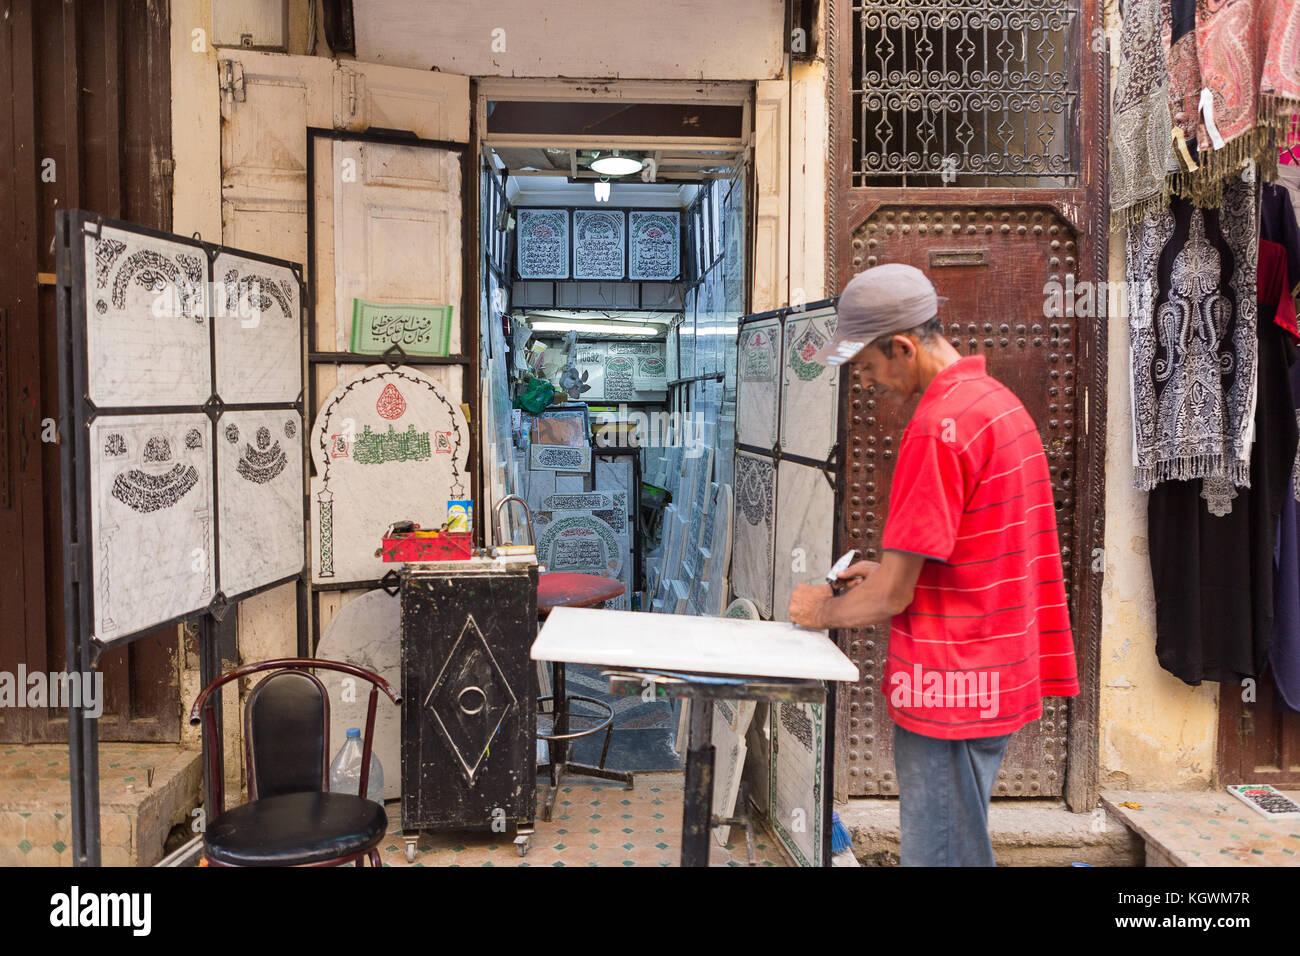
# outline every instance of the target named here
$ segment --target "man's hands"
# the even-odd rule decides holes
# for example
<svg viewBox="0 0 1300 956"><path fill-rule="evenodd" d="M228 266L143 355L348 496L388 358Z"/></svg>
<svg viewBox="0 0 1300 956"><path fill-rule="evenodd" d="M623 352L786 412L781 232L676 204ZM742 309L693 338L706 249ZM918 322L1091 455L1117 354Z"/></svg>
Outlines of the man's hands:
<svg viewBox="0 0 1300 956"><path fill-rule="evenodd" d="M822 629L826 626L820 623L825 604L834 597L829 584L799 584L795 588L791 596L788 608L788 615L791 622L799 626L815 629Z"/></svg>
<svg viewBox="0 0 1300 956"><path fill-rule="evenodd" d="M791 595L788 612L791 623L801 626L816 629L825 629L830 625L822 623L826 603L835 597L829 584L812 585L808 584L799 584ZM839 573L838 578L850 589L858 586L880 568L879 562L863 560L854 563Z"/></svg>
<svg viewBox="0 0 1300 956"><path fill-rule="evenodd" d="M792 593L788 610L790 621L796 625L816 629L857 628L886 623L896 614L903 612L911 604L917 580L925 560L924 556L894 551L886 551L880 563L865 560L856 562L840 573L839 578L848 586L836 597L828 584L800 585Z"/></svg>
<svg viewBox="0 0 1300 956"><path fill-rule="evenodd" d="M856 586L880 568L880 564L874 561L862 560L852 564L839 573L838 578L847 583L848 587Z"/></svg>

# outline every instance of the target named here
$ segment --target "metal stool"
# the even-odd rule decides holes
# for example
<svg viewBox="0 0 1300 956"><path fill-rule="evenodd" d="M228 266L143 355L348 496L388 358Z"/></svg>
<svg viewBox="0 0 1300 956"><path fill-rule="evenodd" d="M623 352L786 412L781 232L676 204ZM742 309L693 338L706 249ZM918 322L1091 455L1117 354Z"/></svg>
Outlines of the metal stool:
<svg viewBox="0 0 1300 956"><path fill-rule="evenodd" d="M544 704L550 702L553 719L551 734L536 733L537 738L546 741L548 746L548 762L537 767L538 773L548 772L551 784L542 813L543 820L550 820L561 780L566 772L622 782L630 789L634 786L632 773L608 770L604 766L610 743L614 713L611 705L586 696L566 694L564 662L552 662L552 693L536 697L539 716L545 713ZM589 607L621 595L625 589L620 582L598 575L567 573L540 574L537 601L539 621L544 619L552 608L560 606ZM594 735L604 730L605 736L599 766L570 763L568 759L570 741ZM512 502L518 502L524 510L530 540L528 548L535 548L536 539L529 507L518 495L507 495L498 502L494 512L494 537L501 549L521 547L511 542L502 545L502 512ZM578 714L570 712L572 701L579 701L601 709L602 714ZM598 721L594 727L570 731L569 721L573 718Z"/></svg>
<svg viewBox="0 0 1300 956"><path fill-rule="evenodd" d="M633 773L606 769L605 764L611 739L614 711L610 704L586 696L566 693L565 663L552 662L552 694L537 697L539 714L545 713L544 704L552 704L553 726L550 734L537 733L537 738L548 742L548 762L538 767L538 772L549 772L551 784L542 812L542 819L550 821L562 778L566 772L595 778L623 782L628 790L634 787ZM594 606L621 594L624 590L621 583L600 575L565 574L543 574L539 580L538 608L540 621L553 607L564 606L583 607ZM605 736L599 764L594 766L569 762L569 742L603 732ZM598 714L572 713L572 705L575 701L594 706L603 712ZM570 719L593 720L594 726L574 731L570 728Z"/></svg>

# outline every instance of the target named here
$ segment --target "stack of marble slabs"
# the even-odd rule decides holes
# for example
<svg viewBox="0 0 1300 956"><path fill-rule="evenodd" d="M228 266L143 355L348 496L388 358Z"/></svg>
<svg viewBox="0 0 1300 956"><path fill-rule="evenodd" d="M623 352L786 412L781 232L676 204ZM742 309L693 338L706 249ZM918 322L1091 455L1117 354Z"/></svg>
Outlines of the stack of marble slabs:
<svg viewBox="0 0 1300 956"><path fill-rule="evenodd" d="M596 510L595 514L610 524L618 537L623 558L618 578L624 586L624 594L604 603L602 607L619 610L630 610L633 606L633 593L636 587L635 574L635 555L641 546L637 529L637 516L634 512L636 498L634 461L629 455L606 455L597 457L595 464L595 492L610 497L610 507Z"/></svg>
<svg viewBox="0 0 1300 956"><path fill-rule="evenodd" d="M688 522L676 505L671 505L665 510L663 545L660 552L660 560L655 597L664 601L672 591L672 584L679 576L684 548L689 536ZM670 613L675 612L675 602L668 601L661 608Z"/></svg>
<svg viewBox="0 0 1300 956"><path fill-rule="evenodd" d="M711 506L706 516L699 551L700 559L697 563L697 574L692 584L689 606L690 613L711 616L721 616L729 597L729 578L733 508L731 485L712 483Z"/></svg>
<svg viewBox="0 0 1300 956"><path fill-rule="evenodd" d="M714 450L712 442L715 426L709 425L704 428L702 436L687 448L678 512L686 524L685 538L681 543L681 554L676 577L687 585L688 592L699 571L700 551L705 521L710 502L710 482Z"/></svg>

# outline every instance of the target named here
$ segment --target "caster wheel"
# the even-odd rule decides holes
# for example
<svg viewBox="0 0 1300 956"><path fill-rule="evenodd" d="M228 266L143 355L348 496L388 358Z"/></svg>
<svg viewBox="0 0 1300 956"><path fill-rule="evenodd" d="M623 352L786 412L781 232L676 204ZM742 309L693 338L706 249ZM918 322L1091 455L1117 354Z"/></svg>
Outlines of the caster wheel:
<svg viewBox="0 0 1300 956"><path fill-rule="evenodd" d="M407 842L405 849L405 855L408 863L413 863L415 859L416 847L414 842Z"/></svg>

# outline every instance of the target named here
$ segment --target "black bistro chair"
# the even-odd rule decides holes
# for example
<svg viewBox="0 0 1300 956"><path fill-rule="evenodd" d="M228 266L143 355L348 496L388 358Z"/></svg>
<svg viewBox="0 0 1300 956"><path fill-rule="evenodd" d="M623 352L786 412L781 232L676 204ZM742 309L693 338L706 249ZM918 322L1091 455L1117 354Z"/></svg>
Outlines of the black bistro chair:
<svg viewBox="0 0 1300 956"><path fill-rule="evenodd" d="M309 671L317 669L340 671L371 683L364 739L360 794L366 794L378 693L381 689L396 705L401 698L383 678L356 665L319 659L276 659L239 667L220 676L201 691L190 713L191 724L203 723L211 790L204 840L205 857L212 866L335 866L354 861L361 867L367 858L375 868L381 865L377 847L387 832L388 819L383 806L360 795L329 792L329 699L324 685ZM274 671L253 688L245 705L244 730L248 771L249 803L224 809L222 742L216 731L217 690L224 684L262 671Z"/></svg>

